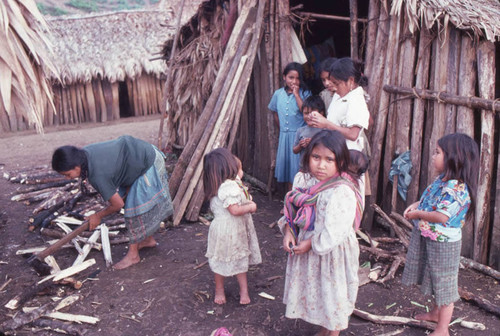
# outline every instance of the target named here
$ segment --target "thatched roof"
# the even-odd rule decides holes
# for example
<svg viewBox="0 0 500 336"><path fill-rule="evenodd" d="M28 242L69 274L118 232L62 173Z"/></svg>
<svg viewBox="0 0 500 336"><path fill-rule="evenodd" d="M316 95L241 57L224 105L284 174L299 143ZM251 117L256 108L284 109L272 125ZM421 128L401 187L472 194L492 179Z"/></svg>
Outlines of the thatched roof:
<svg viewBox="0 0 500 336"><path fill-rule="evenodd" d="M0 1L0 113L5 113L14 119L22 115L41 132L43 115L47 104L53 108L50 86L45 79L50 72L55 72L54 66L51 62L49 41L42 31L46 30L46 23L33 0ZM0 125L0 129L4 128L8 129L8 125ZM4 124L6 119L0 118Z"/></svg>
<svg viewBox="0 0 500 336"><path fill-rule="evenodd" d="M484 37L488 40L493 42L500 37L500 2L497 0L394 0L392 5L391 14L401 15L402 10L408 18L409 27L412 32L419 28L420 23L427 28L431 28L435 23L446 27L450 22L458 29L473 31L476 37Z"/></svg>
<svg viewBox="0 0 500 336"><path fill-rule="evenodd" d="M174 38L176 21L175 14L180 8L164 10L139 10L66 17L47 20L54 37L53 41L56 58L55 62L59 72L59 76L65 85L75 82L87 82L94 78L105 78L112 82L121 81L127 78L133 79L144 72L158 76L164 73L166 69L164 61L160 59L161 46L165 41ZM181 24L185 23L195 14L200 1L189 1L183 10Z"/></svg>

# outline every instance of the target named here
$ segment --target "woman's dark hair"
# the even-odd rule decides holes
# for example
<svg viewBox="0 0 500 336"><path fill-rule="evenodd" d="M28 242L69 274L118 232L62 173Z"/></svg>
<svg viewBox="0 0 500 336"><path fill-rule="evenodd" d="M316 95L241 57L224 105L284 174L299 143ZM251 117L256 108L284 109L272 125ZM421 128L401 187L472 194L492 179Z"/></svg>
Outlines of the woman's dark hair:
<svg viewBox="0 0 500 336"><path fill-rule="evenodd" d="M363 65L360 61L355 61L348 57L338 59L338 60L331 65L329 73L332 78L346 82L352 77L357 85L365 88L368 84L368 78L363 75Z"/></svg>
<svg viewBox="0 0 500 336"><path fill-rule="evenodd" d="M88 168L87 157L84 150L78 148L74 146L63 146L56 149L53 154L52 159L52 169L57 172L66 172L73 169L77 166L81 168L82 174L82 179L86 178Z"/></svg>
<svg viewBox="0 0 500 336"><path fill-rule="evenodd" d="M299 76L299 80L300 80L299 86L304 89L307 89L307 87L304 81L303 68L303 67L300 63L294 62L292 62L287 64L283 71L283 76L285 76L291 71L297 71Z"/></svg>
<svg viewBox="0 0 500 336"><path fill-rule="evenodd" d="M442 149L444 156L444 162L443 181L455 179L466 184L468 189L471 200L471 204L467 213L467 219L471 220L475 210L475 204L477 192L478 175L479 167L479 149L477 144L472 138L465 134L461 133L455 133L444 136L438 140L438 146Z"/></svg>
<svg viewBox="0 0 500 336"><path fill-rule="evenodd" d="M217 195L218 189L223 182L228 179L235 179L238 172L238 164L232 153L227 148L217 148L205 155L203 161L203 179L205 198L208 200Z"/></svg>
<svg viewBox="0 0 500 336"><path fill-rule="evenodd" d="M338 171L341 173L346 172L354 178L358 178L349 171L350 159L350 155L346 143L345 137L339 131L323 130L314 135L305 150L302 160L302 164L303 168L306 173L310 172L309 162L311 154L314 148L315 147L320 144L327 148L335 154L335 159Z"/></svg>
<svg viewBox="0 0 500 336"><path fill-rule="evenodd" d="M306 107L312 111L317 111L324 116L326 116L326 112L325 111L326 109L325 104L321 97L316 95L312 95L308 97L303 101L302 109L302 113Z"/></svg>
<svg viewBox="0 0 500 336"><path fill-rule="evenodd" d="M349 150L350 158L350 163L348 167L349 172L351 173L358 178L360 178L362 174L364 174L368 168L369 162L369 160L367 156L362 152L358 150L351 149Z"/></svg>
<svg viewBox="0 0 500 336"><path fill-rule="evenodd" d="M329 74L331 66L338 60L338 59L334 57L330 57L321 61L319 68L319 74L321 74L321 72L328 72Z"/></svg>

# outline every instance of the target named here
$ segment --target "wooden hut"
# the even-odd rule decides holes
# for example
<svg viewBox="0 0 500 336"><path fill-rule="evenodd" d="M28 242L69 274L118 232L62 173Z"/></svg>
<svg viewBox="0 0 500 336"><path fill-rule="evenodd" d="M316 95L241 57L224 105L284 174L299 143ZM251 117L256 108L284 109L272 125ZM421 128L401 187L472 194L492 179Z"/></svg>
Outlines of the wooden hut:
<svg viewBox="0 0 500 336"><path fill-rule="evenodd" d="M195 20L184 26L179 55L170 61L175 72L172 87L167 89L167 130L172 144L184 149L171 179L171 189L174 195L178 222L183 215L189 220L197 220L202 198L200 178L202 155L217 146L227 146L242 159L245 170L269 192L272 185L277 132L267 107L271 95L280 85L282 66L293 59L294 33L299 36L305 51L333 38L334 51L328 56L351 56L365 61L365 72L369 78L370 109L374 122L370 130L373 153L370 167L372 194L368 202L381 204L385 211L401 211L406 205L416 200L434 175L428 161L438 138L447 133L464 132L474 137L481 146L480 186L476 220L465 228L463 254L499 268L500 200L500 179L498 167L498 120L495 113L500 107L495 75L500 29L500 5L494 0L459 0L452 6L437 0L403 1L363 0L332 4L322 1L294 1L258 0L246 1L204 1ZM412 179L406 201L391 202L392 187L388 175L392 159L411 149ZM194 54L189 48L198 50L200 44L206 46L214 57L202 53ZM373 222L373 213L369 213L364 227L370 229ZM314 68L315 61L311 55L305 67ZM169 40L164 51L167 60L172 44ZM229 32L231 37L228 42L221 42Z"/></svg>

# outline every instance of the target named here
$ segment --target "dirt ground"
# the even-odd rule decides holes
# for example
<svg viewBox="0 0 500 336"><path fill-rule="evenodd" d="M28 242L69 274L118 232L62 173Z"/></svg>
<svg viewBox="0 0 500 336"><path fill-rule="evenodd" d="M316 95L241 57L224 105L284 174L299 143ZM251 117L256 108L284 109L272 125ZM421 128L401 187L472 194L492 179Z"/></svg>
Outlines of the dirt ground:
<svg viewBox="0 0 500 336"><path fill-rule="evenodd" d="M251 304L247 306L239 306L237 281L233 278L226 281L227 304L221 307L213 303L213 277L208 266L195 267L204 262L208 227L200 223L183 223L177 227L168 227L154 236L159 243L157 247L141 251L142 261L138 264L121 271L107 269L101 252L92 251L89 256L96 259L96 265L76 277L83 281L94 270L100 270L95 280L86 280L80 291L67 287L59 287L29 301L24 306L39 306L50 301L52 297L78 293L84 298L64 310L70 313L94 316L101 320L95 325L77 325L84 335L168 335L209 336L214 329L224 326L236 336L251 335L313 335L319 328L299 320L289 320L284 317L285 308L282 301L286 256L281 247L281 237L277 228L268 226L279 217L280 199L269 200L267 196L253 189L252 193L259 207L254 219L264 263L250 269L248 276ZM111 139L124 134L129 134L156 144L159 121L155 118L136 118L94 127L70 127L49 130L43 136L28 132L0 137L0 172L35 166L49 163L52 151L59 146L69 144L79 146ZM21 186L1 178L0 183L0 287L9 279L13 279L0 293L0 324L12 318L16 312L3 307L13 297L28 290L40 279L23 257L16 255L18 249L41 245L46 238L35 232L28 232L28 219L34 207L11 201L11 197ZM360 287L356 307L374 314L409 317L424 310L411 302L430 306L428 297L423 297L417 289L403 287L400 282L401 268L395 278L384 285L373 282ZM455 324L451 327L451 335L500 335L500 319L467 302L461 301L456 304L453 319L461 318L471 321L484 323L486 331L474 331ZM426 335L428 330L412 327L376 324L352 316L348 329L340 335ZM459 285L500 305L499 283L472 270L460 270ZM76 256L76 250L59 250L54 256L62 267L69 267ZM53 335L58 333L29 326L17 330L16 335ZM126 252L127 244L112 246L113 259L117 262ZM274 296L275 301L258 296L261 291ZM360 262L371 261L372 266L376 262L363 253ZM378 234L387 234L380 228Z"/></svg>

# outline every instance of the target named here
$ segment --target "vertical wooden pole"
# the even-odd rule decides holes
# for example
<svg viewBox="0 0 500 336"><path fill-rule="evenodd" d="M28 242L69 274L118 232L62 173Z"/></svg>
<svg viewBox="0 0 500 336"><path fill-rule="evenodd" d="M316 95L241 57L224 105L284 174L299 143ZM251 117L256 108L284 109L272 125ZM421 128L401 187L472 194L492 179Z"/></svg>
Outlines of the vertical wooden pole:
<svg viewBox="0 0 500 336"><path fill-rule="evenodd" d="M360 57L359 53L358 30L358 5L357 0L349 0L350 16L350 26L351 58L359 61Z"/></svg>
<svg viewBox="0 0 500 336"><path fill-rule="evenodd" d="M426 100L416 98L414 101L412 122L411 145L410 153L412 165L412 169L411 173L412 177L412 181L409 187L407 195L407 204L410 204L416 201L419 197L419 184L421 172L422 144L425 114ZM416 68L416 74L415 87L421 89L428 88L430 58L431 54L431 49L432 37L429 31L423 26L420 33L418 52L418 58Z"/></svg>
<svg viewBox="0 0 500 336"><path fill-rule="evenodd" d="M458 29L452 28L450 32L449 39L450 48L449 49L447 70L447 92L456 95L457 93L460 52L461 49L460 46L461 41L460 34ZM457 106L453 104L447 104L445 108L446 119L445 124L445 134L450 134L456 132L456 123L457 125L456 116Z"/></svg>
<svg viewBox="0 0 500 336"><path fill-rule="evenodd" d="M463 32L461 39L460 66L459 66L458 95L466 97L472 96L476 96L475 88L476 86L477 71L475 66L476 62L476 50L472 38L467 34ZM457 132L465 133L474 138L474 109L463 106L457 106L457 123L456 128ZM468 247L472 249L472 243ZM472 257L471 253L468 257Z"/></svg>
<svg viewBox="0 0 500 336"><path fill-rule="evenodd" d="M377 37L377 28L378 18L380 14L380 0L370 0L369 6L367 31L366 38L365 68L365 75L369 77L372 72L372 68L374 60L375 48L376 41Z"/></svg>
<svg viewBox="0 0 500 336"><path fill-rule="evenodd" d="M280 55L281 63L283 67L292 61L291 34L291 29L292 29L289 17L290 13L289 5L289 1L283 1L277 0L278 5L279 25L279 32L280 38L279 42L280 46Z"/></svg>
<svg viewBox="0 0 500 336"><path fill-rule="evenodd" d="M497 154L497 163L496 180L495 203L493 220L491 234L491 242L489 260L489 265L494 268L500 269L500 155ZM497 145L497 150L500 150L500 139Z"/></svg>
<svg viewBox="0 0 500 336"><path fill-rule="evenodd" d="M436 54L434 68L434 90L441 92L447 92L447 82L448 72L447 74L448 57L450 45L448 38L442 40L443 36L449 37L451 28L449 24L444 32L441 33L440 38L435 39L435 48ZM446 113L446 104L438 101L434 103L432 126L432 132L430 137L428 154L430 158L435 151L437 144L437 140L441 138L445 133ZM429 162L427 169L427 180L429 184L436 176L436 171L434 166Z"/></svg>
<svg viewBox="0 0 500 336"><path fill-rule="evenodd" d="M481 118L480 167L478 189L476 207L474 245L474 260L484 264L488 261L487 250L488 252L489 217L492 177L494 145L494 127L495 115L490 111L481 111ZM494 99L495 93L495 47L493 43L488 41L479 42L477 53L478 83L480 98Z"/></svg>

